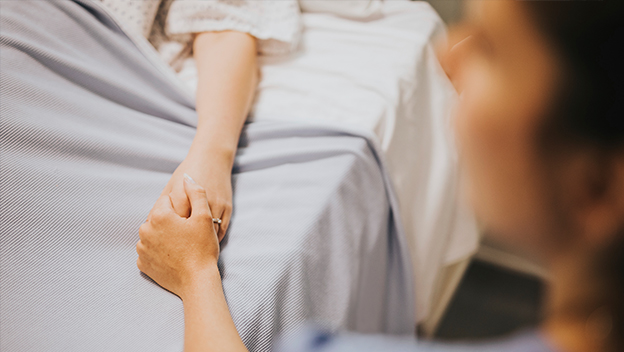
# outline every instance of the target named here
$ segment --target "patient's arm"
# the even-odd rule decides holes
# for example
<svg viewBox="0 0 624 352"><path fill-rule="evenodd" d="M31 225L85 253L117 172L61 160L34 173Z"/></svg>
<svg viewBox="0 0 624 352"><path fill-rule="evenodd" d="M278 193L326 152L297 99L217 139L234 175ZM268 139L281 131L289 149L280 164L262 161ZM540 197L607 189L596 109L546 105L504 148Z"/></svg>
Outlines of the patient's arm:
<svg viewBox="0 0 624 352"><path fill-rule="evenodd" d="M198 71L198 84L196 96L196 107L198 115L197 131L187 157L177 168L161 195L171 195L174 210L181 216L187 216L189 211L188 202L182 186L183 173L189 174L200 185L205 188L213 215L223 221L218 230L219 240L225 235L232 211L231 171L241 130L249 110L258 79L256 59L257 55L255 38L245 33L230 31L223 32L208 32L197 34L194 40L193 49Z"/></svg>
<svg viewBox="0 0 624 352"><path fill-rule="evenodd" d="M139 231L140 239L136 247L139 256L137 263L139 269L165 288L179 296L183 300L185 321L185 352L200 351L206 352L215 351L226 352L247 351L237 332L229 312L222 289L221 280L217 265L219 250L218 237L212 226L212 216L206 196L205 190L185 177L182 188L190 201L191 214L188 218L182 217L175 213L170 197L166 195L161 196L156 203L146 223L142 225Z"/></svg>

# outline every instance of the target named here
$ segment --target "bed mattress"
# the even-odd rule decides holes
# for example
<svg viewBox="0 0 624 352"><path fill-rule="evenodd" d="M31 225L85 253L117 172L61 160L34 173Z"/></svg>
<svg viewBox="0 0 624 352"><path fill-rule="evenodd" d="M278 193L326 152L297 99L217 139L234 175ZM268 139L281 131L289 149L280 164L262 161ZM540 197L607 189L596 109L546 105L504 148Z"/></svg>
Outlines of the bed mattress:
<svg viewBox="0 0 624 352"><path fill-rule="evenodd" d="M174 83L176 77L145 48L128 38L100 6L87 1L2 2L0 44L1 79L0 124L0 218L0 351L181 351L183 344L183 318L182 301L137 271L135 248L138 228L178 164L183 160L194 135L196 122L192 98ZM226 297L238 330L250 351L268 351L276 334L285 334L307 321L316 321L333 330L399 334L413 333L415 321L411 266L395 198L374 137L355 129L315 126L299 122L257 121L245 125L233 173L234 212L230 230L223 242L219 265Z"/></svg>

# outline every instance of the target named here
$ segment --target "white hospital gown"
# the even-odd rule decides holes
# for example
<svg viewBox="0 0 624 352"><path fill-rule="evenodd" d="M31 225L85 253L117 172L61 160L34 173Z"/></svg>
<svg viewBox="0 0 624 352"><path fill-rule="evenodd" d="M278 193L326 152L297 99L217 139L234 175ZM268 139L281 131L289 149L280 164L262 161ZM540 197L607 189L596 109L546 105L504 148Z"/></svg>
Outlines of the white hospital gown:
<svg viewBox="0 0 624 352"><path fill-rule="evenodd" d="M193 33L230 30L248 33L258 39L258 50L260 55L277 55L286 54L296 50L301 32L301 22L299 6L297 0L152 0L148 1L124 0L101 0L115 15L125 30L140 34L147 38L167 63L178 72L182 70L192 56L192 45Z"/></svg>

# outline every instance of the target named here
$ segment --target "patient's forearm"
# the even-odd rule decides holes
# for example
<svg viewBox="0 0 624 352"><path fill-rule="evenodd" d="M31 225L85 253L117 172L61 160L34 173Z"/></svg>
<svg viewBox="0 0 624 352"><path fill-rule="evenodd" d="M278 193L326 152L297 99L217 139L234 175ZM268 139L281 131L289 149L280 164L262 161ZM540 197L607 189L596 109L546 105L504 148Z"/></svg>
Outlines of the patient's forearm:
<svg viewBox="0 0 624 352"><path fill-rule="evenodd" d="M241 129L248 114L258 80L258 75L256 59L257 55L255 39L246 33L230 31L201 33L196 36L193 49L198 71L198 83L196 97L196 107L198 115L198 124L197 133L189 154L208 155L215 161L223 162L224 166L231 168L235 154Z"/></svg>
<svg viewBox="0 0 624 352"><path fill-rule="evenodd" d="M188 284L186 289L182 296L184 304L185 324L185 352L201 351L206 352L215 351L224 352L247 351L233 323L223 292L219 273L216 265L195 276L195 281Z"/></svg>
<svg viewBox="0 0 624 352"><path fill-rule="evenodd" d="M196 106L198 117L197 131L187 158L194 164L201 164L211 169L209 173L212 182L222 176L229 178L238 143L239 136L250 107L258 79L256 59L257 54L255 39L248 34L230 31L201 33L196 36L193 49L198 71L198 83L196 97ZM181 297L184 303L185 323L185 351L233 351L247 351L238 334L233 322L223 293L220 275L215 265L203 272L195 273L193 282L189 283ZM214 212L213 203L209 197L210 210ZM204 181L201 175L193 175L198 178L198 182ZM211 189L210 195L218 190Z"/></svg>

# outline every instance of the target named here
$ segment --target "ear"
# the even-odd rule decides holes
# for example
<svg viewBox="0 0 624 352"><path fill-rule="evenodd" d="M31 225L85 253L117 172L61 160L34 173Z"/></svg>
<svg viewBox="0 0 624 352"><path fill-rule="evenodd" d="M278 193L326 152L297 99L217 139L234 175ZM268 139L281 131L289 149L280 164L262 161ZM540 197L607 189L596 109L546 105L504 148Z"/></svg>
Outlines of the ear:
<svg viewBox="0 0 624 352"><path fill-rule="evenodd" d="M577 185L572 185L573 189L576 188L577 196L576 217L585 242L592 246L603 246L611 242L613 237L624 224L624 153L598 157L593 153L593 157L589 156L579 161L577 172L579 172L576 179Z"/></svg>

